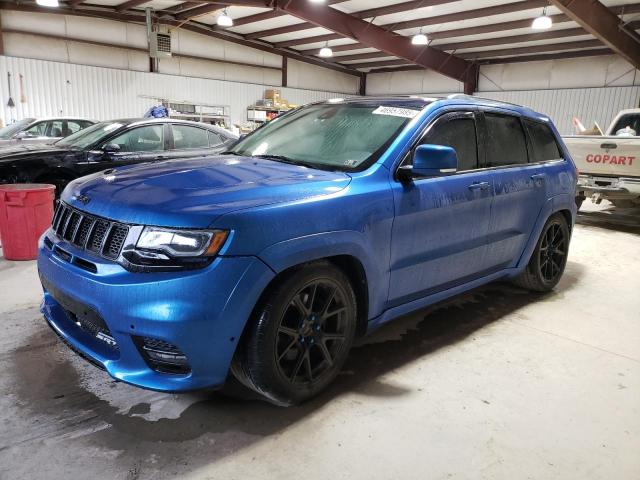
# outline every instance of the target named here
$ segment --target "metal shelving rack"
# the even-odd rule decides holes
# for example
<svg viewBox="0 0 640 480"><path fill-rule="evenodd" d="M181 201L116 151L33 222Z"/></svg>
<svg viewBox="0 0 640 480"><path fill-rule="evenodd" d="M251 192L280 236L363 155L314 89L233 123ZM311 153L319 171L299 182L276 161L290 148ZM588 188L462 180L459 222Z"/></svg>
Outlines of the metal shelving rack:
<svg viewBox="0 0 640 480"><path fill-rule="evenodd" d="M140 98L151 99L169 108L171 118L196 121L206 123L223 123L226 129L231 127L230 113L230 105L224 105L208 104L183 100L178 100L142 95L141 94ZM181 108L189 111L180 111Z"/></svg>

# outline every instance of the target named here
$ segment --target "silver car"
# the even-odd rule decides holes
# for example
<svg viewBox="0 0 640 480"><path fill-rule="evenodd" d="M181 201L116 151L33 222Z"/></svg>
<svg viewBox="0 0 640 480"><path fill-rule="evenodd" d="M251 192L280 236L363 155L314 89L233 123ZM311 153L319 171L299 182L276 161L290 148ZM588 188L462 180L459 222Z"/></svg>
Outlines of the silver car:
<svg viewBox="0 0 640 480"><path fill-rule="evenodd" d="M95 121L78 118L25 118L8 125L0 130L0 147L3 147L25 143L51 143L81 130L96 123Z"/></svg>

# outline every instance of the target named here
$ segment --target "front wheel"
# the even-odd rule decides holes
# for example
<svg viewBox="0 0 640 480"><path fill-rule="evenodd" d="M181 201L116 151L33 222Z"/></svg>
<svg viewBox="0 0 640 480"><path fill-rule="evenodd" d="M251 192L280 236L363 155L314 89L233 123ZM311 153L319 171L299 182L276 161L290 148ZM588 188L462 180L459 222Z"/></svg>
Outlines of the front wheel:
<svg viewBox="0 0 640 480"><path fill-rule="evenodd" d="M513 281L516 285L533 291L546 292L552 290L560 280L566 266L570 237L569 229L565 217L560 213L556 213L549 218L543 229L531 258L525 270L517 277Z"/></svg>
<svg viewBox="0 0 640 480"><path fill-rule="evenodd" d="M242 383L278 405L290 405L299 403L319 393L335 378L346 359L354 338L356 329L357 309L355 295L348 278L341 270L327 262L316 262L300 267L272 290L256 310L233 362L232 373Z"/></svg>

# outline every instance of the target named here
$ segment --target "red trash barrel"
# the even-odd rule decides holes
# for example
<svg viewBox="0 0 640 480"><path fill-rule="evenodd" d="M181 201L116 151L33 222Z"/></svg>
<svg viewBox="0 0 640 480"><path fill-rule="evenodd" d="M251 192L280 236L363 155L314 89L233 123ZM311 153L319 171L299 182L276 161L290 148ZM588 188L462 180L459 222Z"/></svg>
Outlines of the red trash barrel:
<svg viewBox="0 0 640 480"><path fill-rule="evenodd" d="M32 260L37 258L38 239L51 224L53 212L55 186L46 184L2 184L0 188L0 234L5 260Z"/></svg>

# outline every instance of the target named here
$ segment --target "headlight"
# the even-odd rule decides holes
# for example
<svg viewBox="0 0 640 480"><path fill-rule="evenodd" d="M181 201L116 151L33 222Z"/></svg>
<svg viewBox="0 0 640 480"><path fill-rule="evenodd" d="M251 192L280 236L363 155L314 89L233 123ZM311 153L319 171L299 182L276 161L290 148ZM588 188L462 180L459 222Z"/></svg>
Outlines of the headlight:
<svg viewBox="0 0 640 480"><path fill-rule="evenodd" d="M229 231L223 230L189 230L171 229L156 227L143 227L135 245L125 246L122 253L122 265L130 271L154 271L201 268L211 263L226 241L229 235Z"/></svg>
<svg viewBox="0 0 640 480"><path fill-rule="evenodd" d="M136 246L137 249L164 252L173 257L189 257L212 256L217 254L227 238L228 232L223 230L201 231L173 230L154 227L145 227L138 240Z"/></svg>

